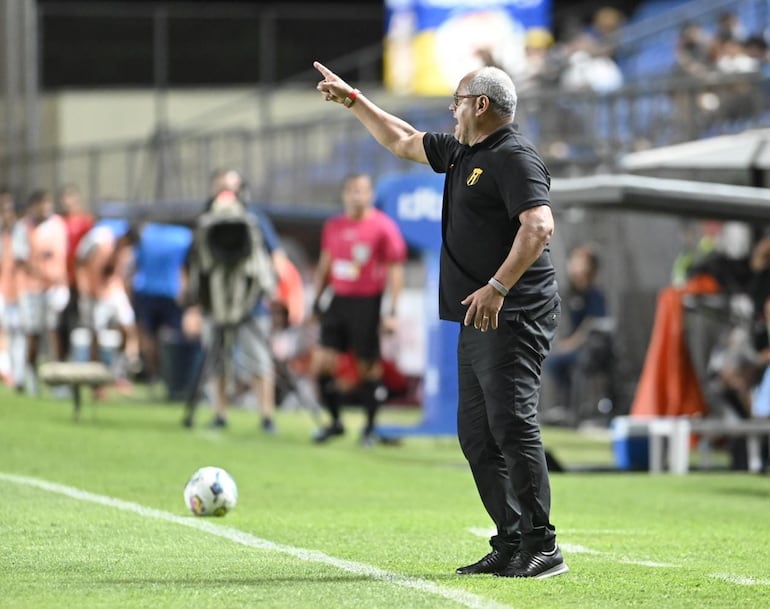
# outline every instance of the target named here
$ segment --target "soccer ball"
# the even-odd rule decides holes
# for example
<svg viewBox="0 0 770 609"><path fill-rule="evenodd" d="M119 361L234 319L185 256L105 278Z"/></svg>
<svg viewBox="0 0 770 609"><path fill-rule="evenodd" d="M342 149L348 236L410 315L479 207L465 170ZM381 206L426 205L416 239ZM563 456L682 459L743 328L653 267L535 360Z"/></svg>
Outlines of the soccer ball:
<svg viewBox="0 0 770 609"><path fill-rule="evenodd" d="M195 516L223 516L236 506L238 495L238 490L235 482L228 472L221 468L212 466L208 466L199 469L193 474L186 484L184 490L184 502Z"/></svg>

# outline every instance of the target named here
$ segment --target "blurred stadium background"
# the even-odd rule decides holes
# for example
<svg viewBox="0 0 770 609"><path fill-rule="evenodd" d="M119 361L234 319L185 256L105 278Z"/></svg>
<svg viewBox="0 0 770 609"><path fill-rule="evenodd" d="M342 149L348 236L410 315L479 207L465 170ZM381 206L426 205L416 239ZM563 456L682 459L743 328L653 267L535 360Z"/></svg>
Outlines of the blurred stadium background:
<svg viewBox="0 0 770 609"><path fill-rule="evenodd" d="M617 329L621 382L614 413L626 412L644 361L659 290L670 282L675 259L688 246L683 237L705 220L750 221L750 239L760 236L768 208L767 196L752 190L742 207L730 208L731 192L718 201L705 192L672 192L667 185L652 183L646 193L613 182L610 205L596 205L606 193L594 183L574 180L595 175L633 174L764 188L769 185L763 132L752 132L769 124L767 35L770 18L769 0L651 0L595 3L552 0L467 1L389 0L342 2L127 2L4 0L1 31L0 180L20 193L72 182L80 185L93 212L130 214L151 209L158 219L192 217L205 197L210 173L223 165L238 168L247 179L252 198L270 214L283 237L311 264L316 257L319 222L337 207L340 180L351 171L368 171L377 179L395 172L415 169L382 151L353 118L319 101L311 61L322 60L382 106L426 130L450 130L452 121L447 109L454 84L452 70L493 62L511 71L521 88L517 122L543 153L554 177L554 205L560 219L552 251L561 274L570 247L589 240L602 246L602 282ZM705 40L720 41L724 14L732 14L742 46L725 52L741 57L687 72L681 61L683 27L696 24ZM693 148L653 155L659 147L748 132L754 135L736 148L746 153L735 163L736 147L715 150L700 164L687 162L709 155ZM411 277L411 288L421 284L418 270Z"/></svg>

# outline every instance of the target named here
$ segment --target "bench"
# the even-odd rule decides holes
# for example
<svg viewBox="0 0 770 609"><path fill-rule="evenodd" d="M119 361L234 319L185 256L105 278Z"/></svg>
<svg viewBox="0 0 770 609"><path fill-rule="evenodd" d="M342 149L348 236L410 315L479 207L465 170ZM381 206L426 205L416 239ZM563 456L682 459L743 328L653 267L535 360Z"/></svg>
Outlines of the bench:
<svg viewBox="0 0 770 609"><path fill-rule="evenodd" d="M47 362L40 365L38 372L39 379L50 386L68 385L71 389L73 402L73 412L75 419L79 419L81 406L81 386L96 387L111 384L115 379L107 366L100 362Z"/></svg>
<svg viewBox="0 0 770 609"><path fill-rule="evenodd" d="M760 472L762 468L762 457L761 452L762 438L770 438L770 419L750 419L722 420L705 418L707 419L691 419L691 426L692 432L699 435L703 440L707 440L714 437L746 437L747 460L749 472ZM701 441L699 447L702 462L710 465L710 454L711 442Z"/></svg>
<svg viewBox="0 0 770 609"><path fill-rule="evenodd" d="M706 418L676 417L652 417L648 418L616 417L616 424L620 423L627 429L630 436L646 436L649 441L649 471L657 474L666 470L676 474L686 474L689 470L690 444L692 433L701 436L702 440L698 445L702 463L708 465L711 461L711 443L707 440L714 437L744 437L747 441L747 452L749 471L758 472L762 469L761 441L764 436L770 438L770 419L742 419L730 420Z"/></svg>

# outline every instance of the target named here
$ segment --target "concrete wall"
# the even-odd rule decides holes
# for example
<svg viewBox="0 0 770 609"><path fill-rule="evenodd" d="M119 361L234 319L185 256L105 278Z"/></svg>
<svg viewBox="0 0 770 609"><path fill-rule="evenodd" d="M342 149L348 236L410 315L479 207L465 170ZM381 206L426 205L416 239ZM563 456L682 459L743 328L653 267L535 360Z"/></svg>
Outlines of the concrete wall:
<svg viewBox="0 0 770 609"><path fill-rule="evenodd" d="M43 95L40 104L40 152L35 154L32 166L20 161L0 164L0 181L20 185L21 192L34 187L56 188L64 182L74 182L80 185L88 199L118 198L136 200L150 200L157 196L160 186L167 186L172 198L199 198L205 191L208 172L215 166L234 165L249 173L254 185L266 182L271 168L265 159L290 167L314 158L321 164L331 153L336 133L329 120L355 122L339 105L324 103L314 88L314 81L292 87L268 92L263 96L256 88L202 89L171 90L162 98L153 89L66 90ZM168 162L160 163L153 141L159 122L165 115L168 127L176 136ZM359 85L375 101L396 112L414 99L385 94L378 87ZM249 140L238 134L211 137L207 142L193 136L205 133L218 133L229 129L252 133ZM310 121L314 128L282 131L281 127ZM268 127L272 136L264 139L254 138L254 132ZM19 141L24 149L24 124L19 124ZM0 120L4 120L4 108L0 102Z"/></svg>
<svg viewBox="0 0 770 609"><path fill-rule="evenodd" d="M264 97L254 88L172 90L167 93L165 103L169 126L173 129L215 130L233 128L253 129L268 126L276 127L342 108L323 103L312 82L305 86L271 91ZM56 115L56 131L53 138L46 138L47 142L66 147L119 140L150 137L159 121L159 98L153 90L114 89L101 91L64 91L47 96ZM389 107L402 104L409 99L387 94L380 89L369 87L367 91L371 97Z"/></svg>

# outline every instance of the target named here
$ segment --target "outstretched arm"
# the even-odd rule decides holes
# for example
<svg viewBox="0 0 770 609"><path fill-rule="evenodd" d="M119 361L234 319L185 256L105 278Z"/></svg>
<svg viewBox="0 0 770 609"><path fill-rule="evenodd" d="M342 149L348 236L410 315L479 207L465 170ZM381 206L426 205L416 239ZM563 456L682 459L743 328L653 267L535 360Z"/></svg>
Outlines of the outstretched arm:
<svg viewBox="0 0 770 609"><path fill-rule="evenodd" d="M323 78L316 87L322 94L326 101L332 101L347 106L356 117L380 144L399 157L427 164L428 160L423 145L424 132L419 131L409 124L401 119L384 111L326 67L318 62L314 62L314 67L322 74Z"/></svg>

